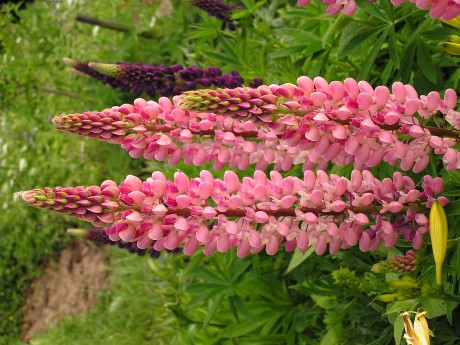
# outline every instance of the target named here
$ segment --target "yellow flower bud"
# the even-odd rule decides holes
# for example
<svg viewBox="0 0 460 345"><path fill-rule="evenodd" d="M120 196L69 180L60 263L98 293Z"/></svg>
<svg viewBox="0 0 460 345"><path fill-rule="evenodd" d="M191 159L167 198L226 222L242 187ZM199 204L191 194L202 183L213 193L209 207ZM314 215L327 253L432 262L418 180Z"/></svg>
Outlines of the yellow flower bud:
<svg viewBox="0 0 460 345"><path fill-rule="evenodd" d="M409 289L418 288L419 286L417 283L409 281L404 280L400 279L402 280L393 280L388 282L388 285L393 288L400 289Z"/></svg>
<svg viewBox="0 0 460 345"><path fill-rule="evenodd" d="M440 43L440 47L445 50L448 54L456 56L460 55L460 43L445 42L441 42L443 43Z"/></svg>
<svg viewBox="0 0 460 345"><path fill-rule="evenodd" d="M376 298L378 300L384 302L390 302L394 301L397 297L397 295L395 294L386 294L382 295L378 295Z"/></svg>
<svg viewBox="0 0 460 345"><path fill-rule="evenodd" d="M450 41L454 43L460 43L460 36L454 35L450 35L448 36Z"/></svg>
<svg viewBox="0 0 460 345"><path fill-rule="evenodd" d="M460 19L459 17L455 17L457 18L454 18L450 20L444 21L446 20L441 20L442 22L450 25L460 29Z"/></svg>
<svg viewBox="0 0 460 345"><path fill-rule="evenodd" d="M439 203L435 201L432 206L430 212L429 220L430 230L430 234L434 259L436 268L436 284L441 287L442 281L442 267L446 252L447 246L448 231L448 227L447 220L445 212L443 208ZM459 46L460 49L460 43Z"/></svg>

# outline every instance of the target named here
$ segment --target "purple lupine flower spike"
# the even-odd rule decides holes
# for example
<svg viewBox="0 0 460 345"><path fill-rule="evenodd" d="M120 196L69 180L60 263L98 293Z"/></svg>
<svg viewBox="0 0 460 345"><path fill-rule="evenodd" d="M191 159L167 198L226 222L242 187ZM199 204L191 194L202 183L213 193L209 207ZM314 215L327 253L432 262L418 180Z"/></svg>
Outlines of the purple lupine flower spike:
<svg viewBox="0 0 460 345"><path fill-rule="evenodd" d="M324 254L328 246L331 253L357 245L364 252L376 250L383 240L386 247L393 247L401 236L417 250L422 246L424 233L428 232L428 220L423 212L426 205L442 192L443 182L441 178L423 177L421 187L423 191L417 190L414 181L398 172L394 173L393 177L379 180L368 170L361 172L354 169L349 180L334 174L328 175L323 171L305 171L303 179L291 176L284 178L277 171L271 171L269 177L262 171L255 171L253 177L244 177L241 181L234 171L226 171L223 179L215 179L209 171L203 170L197 178L190 178L182 172L175 172L173 180L167 180L162 172L156 171L145 182L130 174L119 186L114 181L104 181L101 186L66 188L59 187L32 190L18 193L26 202L33 206L62 213L90 222L94 225L109 225L106 231L112 241L136 242L140 249L152 247L156 250L173 250L183 245L184 254L191 255L202 245L204 254L210 254L216 251L225 252L234 247L238 248L238 257L264 250L270 255L274 255L283 243L289 252L297 247L303 252L313 245L317 254ZM436 198L442 204L449 202L444 197Z"/></svg>
<svg viewBox="0 0 460 345"><path fill-rule="evenodd" d="M244 7L238 6L233 6L227 5L224 1L220 0L191 0L192 5L206 12L210 15L215 17L223 21L227 25L228 29L234 31L236 28L234 23L229 16L229 12L236 9L244 9Z"/></svg>
<svg viewBox="0 0 460 345"><path fill-rule="evenodd" d="M385 260L373 265L372 272L377 273L409 273L413 271L416 267L418 263L418 259L416 253L410 249L405 255L399 255L392 259Z"/></svg>
<svg viewBox="0 0 460 345"><path fill-rule="evenodd" d="M179 64L169 66L142 64L138 63L134 64L122 62L111 64L91 62L87 64L82 62L69 59L64 59L69 63L71 62L74 69L82 73L90 76L124 92L131 92L137 95L144 93L151 97L155 97L159 94L168 97L178 95L186 91L201 88L217 87L234 88L242 85L244 81L237 71L233 70L230 74L223 74L219 68L212 66L205 69L195 66L184 67ZM262 84L261 78L256 78L248 84L256 87Z"/></svg>

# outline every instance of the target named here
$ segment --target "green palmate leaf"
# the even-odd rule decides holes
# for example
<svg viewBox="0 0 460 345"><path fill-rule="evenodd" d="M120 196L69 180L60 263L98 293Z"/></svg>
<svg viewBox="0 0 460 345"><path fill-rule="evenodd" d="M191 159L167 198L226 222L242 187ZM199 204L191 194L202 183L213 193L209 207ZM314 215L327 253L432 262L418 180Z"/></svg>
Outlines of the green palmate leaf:
<svg viewBox="0 0 460 345"><path fill-rule="evenodd" d="M218 33L218 35L217 35L219 43L223 46L227 54L231 56L232 59L239 62L239 57L235 51L235 44L231 44L221 35L223 34Z"/></svg>
<svg viewBox="0 0 460 345"><path fill-rule="evenodd" d="M303 40L306 42L316 41L321 42L322 38L308 31L299 29L291 28L282 28L274 30L273 31L274 33L281 36L285 36L291 38Z"/></svg>
<svg viewBox="0 0 460 345"><path fill-rule="evenodd" d="M233 324L224 329L220 334L221 337L226 338L234 338L242 336L250 333L254 331L262 326L262 322L260 321L256 321L258 322L246 323L242 324L238 323L237 324Z"/></svg>
<svg viewBox="0 0 460 345"><path fill-rule="evenodd" d="M257 322L256 318L252 315L252 314L247 308L245 304L237 294L234 295L230 297L232 300L237 310L237 311L241 312L241 313L244 317L252 322Z"/></svg>
<svg viewBox="0 0 460 345"><path fill-rule="evenodd" d="M446 302L438 299L423 299L421 302L421 307L422 305L423 309L427 311L427 313L426 317L429 318L433 318L438 317L444 315L446 315Z"/></svg>
<svg viewBox="0 0 460 345"><path fill-rule="evenodd" d="M209 283L225 284L229 284L223 275L219 275L201 266L199 267L198 267L194 270L193 274L205 280Z"/></svg>
<svg viewBox="0 0 460 345"><path fill-rule="evenodd" d="M230 18L235 20L243 18L251 15L252 14L250 10L245 9L243 10L235 10L235 11L231 13Z"/></svg>
<svg viewBox="0 0 460 345"><path fill-rule="evenodd" d="M248 261L237 260L229 269L229 273L230 279L232 283L237 281L243 274L248 268L251 264L251 262L247 260Z"/></svg>
<svg viewBox="0 0 460 345"><path fill-rule="evenodd" d="M234 295L230 295L232 296L229 296L229 307L232 314L235 318L235 320L239 323L240 321L240 317L239 319L237 308L234 299Z"/></svg>
<svg viewBox="0 0 460 345"><path fill-rule="evenodd" d="M397 45L395 37L395 31L394 26L392 26L389 32L388 43L388 48L390 55L391 60L393 63L394 67L399 68L400 64L400 57L398 52Z"/></svg>
<svg viewBox="0 0 460 345"><path fill-rule="evenodd" d="M204 51L203 54L216 61L235 66L239 66L240 65L240 61L228 56L218 53L210 51Z"/></svg>
<svg viewBox="0 0 460 345"><path fill-rule="evenodd" d="M417 306L419 304L419 300L413 299L409 299L411 300L399 301L393 303L389 303L387 307L387 310L384 315L392 316L390 315L393 314L393 316L398 315L399 311L404 310L414 310ZM394 319L390 319L390 322L392 322L396 319L392 318Z"/></svg>
<svg viewBox="0 0 460 345"><path fill-rule="evenodd" d="M460 200L456 200L449 203L444 209L447 215L450 216L456 216L460 215Z"/></svg>
<svg viewBox="0 0 460 345"><path fill-rule="evenodd" d="M387 24L383 24L370 28L371 29L362 30L352 36L345 38L349 41L337 50L337 58L341 60L347 56L352 50L361 44L368 39L382 31L389 26Z"/></svg>
<svg viewBox="0 0 460 345"><path fill-rule="evenodd" d="M314 250L314 246L312 246L308 251L304 253L300 253L297 248L296 250L295 250L287 269L284 274L285 275L289 273L297 267L304 261L312 254Z"/></svg>
<svg viewBox="0 0 460 345"><path fill-rule="evenodd" d="M392 21L385 13L381 11L379 7L378 7L373 3L372 3L367 0L357 0L356 2L359 8L379 19L384 22L391 23Z"/></svg>
<svg viewBox="0 0 460 345"><path fill-rule="evenodd" d="M260 330L260 334L264 335L269 334L272 332L276 325L279 324L280 319L285 315L285 312L283 311L281 312L277 312L271 315L271 316L266 322L262 329Z"/></svg>
<svg viewBox="0 0 460 345"><path fill-rule="evenodd" d="M416 48L416 46L414 42L410 42L405 48L403 52L401 57L400 68L398 74L398 76L401 82L406 83L408 82L412 71L412 67L414 59Z"/></svg>
<svg viewBox="0 0 460 345"><path fill-rule="evenodd" d="M185 307L190 308L203 302L210 299L215 296L229 291L230 290L222 287L215 287L217 288L207 290L195 296L194 297Z"/></svg>
<svg viewBox="0 0 460 345"><path fill-rule="evenodd" d="M335 345L339 344L343 334L343 327L342 323L337 323L331 328L330 328L322 339L320 343L320 345Z"/></svg>
<svg viewBox="0 0 460 345"><path fill-rule="evenodd" d="M329 37L334 36L335 33L340 34L342 33L344 28L352 21L351 17L344 15L339 15L330 25L326 32L323 36L322 40L322 44L323 48L326 47Z"/></svg>
<svg viewBox="0 0 460 345"><path fill-rule="evenodd" d="M403 321L401 317L397 317L394 322L394 326L393 335L395 343L395 345L400 345L401 343L402 338L404 330L404 325Z"/></svg>
<svg viewBox="0 0 460 345"><path fill-rule="evenodd" d="M225 293L222 293L219 295L212 301L205 318L203 322L203 328L207 328L206 327L209 323L215 314L222 300L225 295Z"/></svg>
<svg viewBox="0 0 460 345"><path fill-rule="evenodd" d="M269 335L257 335L253 336L249 335L248 336L241 339L238 339L238 344L241 345L269 345L274 344L272 345L286 344L286 340L287 340L285 335L271 334Z"/></svg>
<svg viewBox="0 0 460 345"><path fill-rule="evenodd" d="M368 55L366 61L363 65L357 79L360 80L365 80L367 77L376 59L382 45L388 35L390 28L387 28L380 36L376 42L374 46Z"/></svg>
<svg viewBox="0 0 460 345"><path fill-rule="evenodd" d="M290 56L293 54L302 52L306 53L307 50L310 45L310 43L306 42L307 43L294 44L284 48L282 48L276 51L272 54L272 58L276 58Z"/></svg>
<svg viewBox="0 0 460 345"><path fill-rule="evenodd" d="M434 83L437 81L437 76L436 69L429 50L426 44L419 38L417 41L417 61L422 72L428 79Z"/></svg>
<svg viewBox="0 0 460 345"><path fill-rule="evenodd" d="M211 291L217 288L219 288L223 289L229 286L225 283L195 283L197 284L192 284L187 287L187 292L192 293L200 293L198 292L204 293L207 291Z"/></svg>

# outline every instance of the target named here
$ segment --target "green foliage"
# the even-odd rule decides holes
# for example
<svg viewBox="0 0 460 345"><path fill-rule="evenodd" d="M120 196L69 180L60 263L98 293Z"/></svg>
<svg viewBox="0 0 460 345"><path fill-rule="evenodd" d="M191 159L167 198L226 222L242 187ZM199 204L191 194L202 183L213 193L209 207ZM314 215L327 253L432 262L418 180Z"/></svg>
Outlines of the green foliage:
<svg viewBox="0 0 460 345"><path fill-rule="evenodd" d="M299 75L322 76L328 80L342 80L348 77L368 80L372 85L390 85L397 80L410 83L421 93L458 87L460 58L447 55L437 44L456 31L432 19L409 3L394 7L388 0L371 3L366 0L358 0L359 11L354 17L325 15L325 7L317 2L303 8L294 7L295 2L242 0L246 9L233 11L232 17L240 22L235 32L223 30L221 21L200 12L186 0L174 0L172 15L156 13L158 5L139 0L107 2L36 2L20 12L19 22L12 15L15 5L4 5L0 10L0 101L2 105L0 116L0 204L2 208L0 227L0 342L9 343L19 336L24 292L33 278L39 275L43 263L52 259L58 249L65 245L65 229L77 224L61 216L35 210L13 200L13 192L42 186L98 184L106 179L121 181L127 173L146 177L154 170L163 170L169 178L178 169L197 177L199 168L182 164L172 168L160 162L133 160L119 147L56 132L48 119L49 115L99 109L133 101L133 95L124 95L94 81L67 71L60 58L66 56L84 61L124 61L157 64L216 65L226 73L235 68L247 80L259 76L265 83L294 82ZM153 340L159 344L345 344L382 344L399 343L403 329L398 313L402 309L413 310L421 304L429 311L430 325L440 343L453 344L457 341L460 285L459 200L460 172L445 172L441 162L433 162L423 173L442 176L445 181L445 194L452 201L446 208L450 228L449 247L444 267L444 291L430 290L434 283L434 264L429 244L418 251L422 262L412 276L420 287L411 291L407 300L382 303L375 296L398 293L387 282L401 277L388 275L385 279L368 272L375 261L400 254L399 250L382 248L376 254L362 253L356 249L344 250L335 255L316 256L311 249L307 254L281 252L272 258L263 253L239 260L233 251L208 257L197 253L185 264L183 256L163 254L159 260L142 260L113 250L110 270L111 288L103 292L95 310L80 316L65 319L46 333L35 338L30 344L149 344ZM116 21L132 29L128 32L119 32L74 21L76 13L88 13L102 20ZM379 178L390 176L397 168L383 164L371 170ZM331 167L330 172L349 176L352 167ZM153 39L139 37L140 32L151 32ZM295 168L288 174L301 175L301 168ZM407 244L400 241L398 248L405 251ZM409 173L417 180L423 175Z"/></svg>

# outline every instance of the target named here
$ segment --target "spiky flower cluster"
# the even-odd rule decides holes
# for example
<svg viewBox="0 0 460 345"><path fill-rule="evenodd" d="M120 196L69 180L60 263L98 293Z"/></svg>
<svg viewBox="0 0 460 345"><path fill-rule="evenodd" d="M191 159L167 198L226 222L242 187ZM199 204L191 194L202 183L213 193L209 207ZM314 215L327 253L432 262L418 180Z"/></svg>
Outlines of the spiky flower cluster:
<svg viewBox="0 0 460 345"><path fill-rule="evenodd" d="M422 171L428 165L430 153L442 155L448 170L460 169L460 153L453 147L460 138L460 113L454 110L457 98L456 93L452 89L445 90L444 101L436 91L420 98L412 87L398 82L393 84L392 93L383 85L374 90L368 83L347 78L344 83L334 81L329 84L322 78L300 77L298 81L299 87L292 84L261 86L256 89L245 88L189 91L171 101L166 98L160 98L159 102L136 99L133 105L127 104L98 111L56 116L53 121L57 129L91 137L121 145L134 158L142 157L161 161L168 158L170 164L176 164L183 158L185 163L200 166L207 162L214 162L214 169L221 169L228 163L231 168L246 169L252 164L256 164L256 168L263 170L273 163L274 169L288 171L294 164L303 164L304 171L313 168L325 169L330 162L340 166L353 163L356 170L374 167L383 161L393 165L399 164L402 170ZM433 120L434 126L425 125L429 120ZM442 119L437 116L438 112L442 113ZM447 122L452 128L445 128Z"/></svg>
<svg viewBox="0 0 460 345"><path fill-rule="evenodd" d="M189 179L185 173L175 172L173 181L167 180L162 172L155 172L145 182L130 174L119 186L114 181L104 181L101 186L66 188L59 187L32 190L19 193L21 197L32 206L55 211L90 222L97 227L109 224L107 233L112 241L137 242L137 246L142 249L149 248L152 244L155 250L173 250L183 244L184 254L191 255L203 244L203 253L224 252L236 246L239 257L245 257L249 252L257 253L264 249L273 256L284 242L286 251L293 251L297 246L302 253L314 244L317 255L324 254L328 246L331 253L357 245L363 251L376 250L382 240L388 248L394 246L401 236L407 241L412 241L413 248L420 248L423 242L423 234L428 231L428 220L422 211L436 200L445 205L448 199L442 197L435 198L443 189L443 179L424 176L421 183L422 191L416 190L414 181L398 172L391 178L379 180L368 171L353 171L350 180L336 175L329 176L323 171L305 171L303 180L296 177L282 177L277 171L272 171L269 178L261 171L256 171L253 178L245 177L241 181L233 171L225 172L223 180L214 178L209 171L203 170L198 178ZM211 229L207 228L210 222L215 222Z"/></svg>
<svg viewBox="0 0 460 345"><path fill-rule="evenodd" d="M184 67L179 64L169 66L142 64L138 63L134 64L124 62L120 62L115 64L95 63L96 62L85 63L67 58L64 58L64 62L72 66L74 70L89 76L124 92L131 92L137 95L144 93L151 97L155 97L158 93L162 96L170 97L180 94L185 91L206 87L225 87L232 88L240 86L244 83L243 79L235 69L229 74L223 74L219 68L212 66L205 69L195 66ZM262 84L261 78L256 78L248 83L251 86L256 87Z"/></svg>
<svg viewBox="0 0 460 345"><path fill-rule="evenodd" d="M375 273L405 273L412 272L416 268L417 264L417 256L415 252L410 250L404 255L399 255L392 259L385 260L373 265L371 270Z"/></svg>
<svg viewBox="0 0 460 345"><path fill-rule="evenodd" d="M141 257L147 253L152 258L157 258L160 256L160 252L157 251L153 248L142 249L138 248L135 242L112 241L106 233L105 229L92 228L94 229L68 229L67 232L73 236L85 239L98 244L116 246L125 250L132 254L136 254Z"/></svg>
<svg viewBox="0 0 460 345"><path fill-rule="evenodd" d="M305 152L303 164L308 169L316 164L323 169L329 161L340 166L345 164L354 163L356 169L370 168L379 164L382 160L392 165L400 164L401 170L419 172L427 166L430 152L443 155L443 161L447 163L447 170L460 169L460 154L454 146L460 138L460 113L454 110L457 100L456 92L451 89L446 90L443 99L434 91L425 96L419 96L413 87L397 82L392 85L392 93L386 86L379 86L374 89L369 83L348 78L344 82L334 81L329 83L319 76L313 80L307 77L300 77L297 81L298 85L290 84L261 86L256 89L245 88L189 91L179 97L177 105L180 109L202 113L213 113L252 123L259 127L264 125L270 129L269 135L258 139L273 140L284 139L283 143L293 152ZM446 124L450 124L451 128L446 128ZM432 121L433 125L428 125Z"/></svg>
<svg viewBox="0 0 460 345"><path fill-rule="evenodd" d="M460 3L456 0L409 0L409 1L415 4L418 9L425 10L431 9L429 13L432 18L437 19L450 20L460 15ZM323 3L328 4L327 14L334 15L341 11L345 14L349 16L353 15L356 11L357 7L355 0L323 0ZM298 6L302 7L308 5L312 0L297 0ZM408 1L408 0L390 0L393 5L399 5ZM371 0L369 1L374 2L375 0Z"/></svg>
<svg viewBox="0 0 460 345"><path fill-rule="evenodd" d="M230 18L229 14L232 10L244 8L240 6L233 6L227 5L224 1L220 0L190 0L193 6L194 6L221 20L226 24L228 29L232 31L236 29L235 24Z"/></svg>

